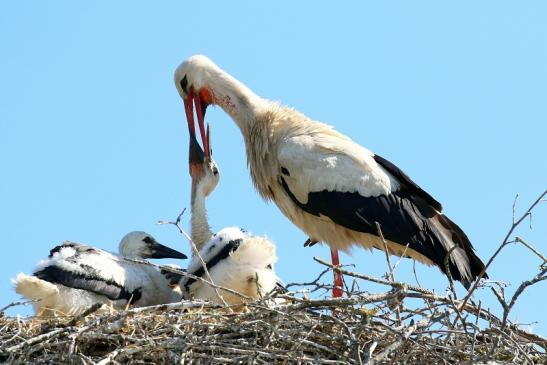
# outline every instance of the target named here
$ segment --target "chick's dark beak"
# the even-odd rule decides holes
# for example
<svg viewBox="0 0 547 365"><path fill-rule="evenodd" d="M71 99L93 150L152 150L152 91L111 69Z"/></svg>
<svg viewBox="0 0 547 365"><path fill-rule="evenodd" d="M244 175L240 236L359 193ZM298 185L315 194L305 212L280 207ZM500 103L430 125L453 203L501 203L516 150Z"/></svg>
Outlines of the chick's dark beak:
<svg viewBox="0 0 547 365"><path fill-rule="evenodd" d="M204 163L206 155L201 147L198 142L195 133L189 129L189 165L199 165Z"/></svg>
<svg viewBox="0 0 547 365"><path fill-rule="evenodd" d="M161 244L155 241L148 245L149 253L148 258L160 259L165 258L186 259L187 257L186 255L180 252L170 248Z"/></svg>

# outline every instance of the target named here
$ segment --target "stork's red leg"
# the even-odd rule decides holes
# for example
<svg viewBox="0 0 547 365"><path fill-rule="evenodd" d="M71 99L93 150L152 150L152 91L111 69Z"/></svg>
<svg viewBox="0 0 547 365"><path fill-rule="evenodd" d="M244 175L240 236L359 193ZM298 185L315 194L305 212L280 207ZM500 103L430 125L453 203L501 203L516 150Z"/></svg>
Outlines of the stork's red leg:
<svg viewBox="0 0 547 365"><path fill-rule="evenodd" d="M333 271L334 275L334 279L333 296L335 298L341 297L343 294L343 278L342 274L336 271ZM331 248L331 260L334 267L338 267L340 265L339 258L338 250Z"/></svg>

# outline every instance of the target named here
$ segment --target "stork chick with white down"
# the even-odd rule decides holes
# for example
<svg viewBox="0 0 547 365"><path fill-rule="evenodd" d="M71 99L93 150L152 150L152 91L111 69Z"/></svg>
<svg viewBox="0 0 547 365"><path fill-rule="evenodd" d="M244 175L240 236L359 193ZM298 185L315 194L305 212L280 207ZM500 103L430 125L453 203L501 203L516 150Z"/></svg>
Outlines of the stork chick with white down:
<svg viewBox="0 0 547 365"><path fill-rule="evenodd" d="M210 279L215 285L235 291L251 299L256 300L262 298L276 287L278 279L272 267L277 260L274 244L266 238L252 235L236 227L224 228L216 234L212 233L208 222L205 203L207 197L216 187L219 181L220 173L216 162L212 159L209 132L209 128L203 141L204 149L200 147L195 135L195 128L193 122L189 126L189 164L192 181L191 200L191 236L210 275ZM186 298L205 299L219 304L223 304L213 287L202 281L191 277L183 277L179 284ZM189 274L210 281L206 273L200 258L195 255L187 270ZM218 288L218 292L228 305L239 305L245 301L243 297Z"/></svg>
<svg viewBox="0 0 547 365"><path fill-rule="evenodd" d="M484 265L475 253L470 241L460 227L443 214L441 204L421 188L393 163L373 153L327 125L313 120L293 109L259 97L247 87L220 68L205 56L197 55L185 60L175 71L175 85L184 102L187 119L193 119L195 110L203 140L205 136L203 119L207 106L213 104L220 106L234 121L242 133L246 148L247 160L253 182L260 195L267 200L273 200L283 214L308 235L310 243L320 241L329 245L336 265L338 250L348 251L352 245L383 250L385 245L379 236L376 221L380 226L390 254L409 256L428 265L436 265L446 274L444 262L446 255L451 251L448 267L452 277L467 286L482 272ZM338 279L334 286L340 287L342 282Z"/></svg>
<svg viewBox="0 0 547 365"><path fill-rule="evenodd" d="M175 302L181 299L181 291L171 287L167 279L156 269L147 265L127 261L123 259L169 258L186 259L186 255L159 243L149 234L139 231L133 231L124 236L119 245L119 256L88 245L67 241L51 250L47 259L40 261L32 275L20 273L14 281L16 292L29 299L39 300L33 303L36 315L77 315L82 313L94 304L101 303L116 309L124 309L130 306L138 307Z"/></svg>

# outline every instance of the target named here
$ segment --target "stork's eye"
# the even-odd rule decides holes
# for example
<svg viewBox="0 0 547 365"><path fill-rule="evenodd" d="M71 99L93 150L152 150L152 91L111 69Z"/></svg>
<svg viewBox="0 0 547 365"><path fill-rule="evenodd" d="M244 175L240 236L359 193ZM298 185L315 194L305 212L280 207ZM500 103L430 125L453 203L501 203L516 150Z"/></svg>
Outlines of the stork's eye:
<svg viewBox="0 0 547 365"><path fill-rule="evenodd" d="M266 266L266 269L272 270L272 265L270 264Z"/></svg>
<svg viewBox="0 0 547 365"><path fill-rule="evenodd" d="M212 171L214 175L218 175L219 172L217 167L213 167Z"/></svg>
<svg viewBox="0 0 547 365"><path fill-rule="evenodd" d="M287 168L283 167L281 167L281 171L283 175L284 174L286 176L290 176L290 174Z"/></svg>
<svg viewBox="0 0 547 365"><path fill-rule="evenodd" d="M143 238L142 241L148 244L152 244L154 242L152 238L149 236L147 236Z"/></svg>
<svg viewBox="0 0 547 365"><path fill-rule="evenodd" d="M188 82L186 75L185 75L181 81L180 80L180 85L183 91L187 94L188 94L188 88L187 90Z"/></svg>

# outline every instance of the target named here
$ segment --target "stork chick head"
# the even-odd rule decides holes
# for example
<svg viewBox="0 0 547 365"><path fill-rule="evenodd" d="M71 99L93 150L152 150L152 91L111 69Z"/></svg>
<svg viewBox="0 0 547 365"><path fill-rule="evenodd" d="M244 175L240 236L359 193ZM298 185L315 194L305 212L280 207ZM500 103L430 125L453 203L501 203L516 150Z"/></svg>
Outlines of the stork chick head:
<svg viewBox="0 0 547 365"><path fill-rule="evenodd" d="M206 138L203 144L210 149L204 151L199 144L196 137L195 132L192 128L189 128L189 170L193 182L204 196L208 196L216 187L219 183L220 175L218 167L216 163L212 158L212 153L210 141L210 129L207 125Z"/></svg>
<svg viewBox="0 0 547 365"><path fill-rule="evenodd" d="M119 252L121 256L129 258L169 258L186 259L187 255L163 245L156 241L154 237L146 232L138 231L134 231L125 235L122 239L119 245Z"/></svg>

